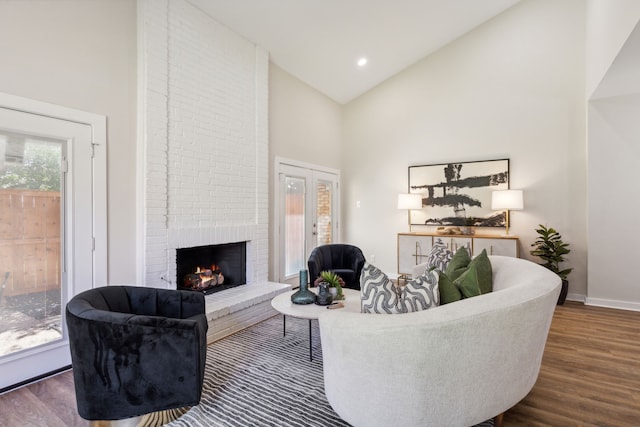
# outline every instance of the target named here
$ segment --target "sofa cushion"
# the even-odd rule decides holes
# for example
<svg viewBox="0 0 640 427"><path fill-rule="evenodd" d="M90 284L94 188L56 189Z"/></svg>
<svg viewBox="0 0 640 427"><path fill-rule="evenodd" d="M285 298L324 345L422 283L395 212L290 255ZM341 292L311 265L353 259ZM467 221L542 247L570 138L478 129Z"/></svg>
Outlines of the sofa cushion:
<svg viewBox="0 0 640 427"><path fill-rule="evenodd" d="M426 267L426 271L436 270L444 272L449 264L453 256L453 254L447 247L443 241L439 238L437 238L434 243L427 259Z"/></svg>
<svg viewBox="0 0 640 427"><path fill-rule="evenodd" d="M414 312L436 307L440 304L439 281L438 275L436 271L427 272L423 275L409 281L403 286L399 287L400 291L399 304L401 313Z"/></svg>
<svg viewBox="0 0 640 427"><path fill-rule="evenodd" d="M444 273L438 271L439 279L438 284L440 300L440 305L442 305L461 300L463 297L461 292L457 285Z"/></svg>
<svg viewBox="0 0 640 427"><path fill-rule="evenodd" d="M398 313L397 304L398 300L398 296L393 283L384 272L371 264L366 263L362 271L360 280L361 294L361 313Z"/></svg>
<svg viewBox="0 0 640 427"><path fill-rule="evenodd" d="M461 293L463 298L467 298L492 292L492 268L485 249L483 251L470 262L467 268L459 277L454 280L454 283Z"/></svg>
<svg viewBox="0 0 640 427"><path fill-rule="evenodd" d="M361 280L361 313L381 313L394 314L411 312L423 310L439 305L440 297L438 290L438 275L434 272L429 272L407 283L403 286L396 286L385 273L373 265L366 263L362 271Z"/></svg>
<svg viewBox="0 0 640 427"><path fill-rule="evenodd" d="M439 303L441 305L457 301L463 298L458 286L454 285L453 281L465 271L471 260L470 253L470 248L466 245L458 249L455 255L448 249L442 240L437 238L433 246L431 252L426 263L426 270L424 274L431 272L438 275Z"/></svg>
<svg viewBox="0 0 640 427"><path fill-rule="evenodd" d="M485 249L480 254L471 260L466 267L463 267L465 256L460 254L457 267L454 263L454 259L450 264L446 273L439 272L439 279L440 304L443 305L463 299L487 293L492 292L492 284L493 276L491 264ZM457 275L456 279L452 279L453 275ZM460 249L456 255L460 253Z"/></svg>
<svg viewBox="0 0 640 427"><path fill-rule="evenodd" d="M428 256L427 257L427 261L423 264L425 267L425 271L437 270L438 271L445 272L453 260L460 258L456 261L456 265L466 259L468 264L470 260L470 255L471 251L470 244L468 243L458 249L456 253L457 257L454 254L440 238L437 238L434 243Z"/></svg>
<svg viewBox="0 0 640 427"><path fill-rule="evenodd" d="M460 247L457 251L453 257L444 271L448 278L454 281L462 274L467 270L467 268L471 261L470 255L466 247Z"/></svg>

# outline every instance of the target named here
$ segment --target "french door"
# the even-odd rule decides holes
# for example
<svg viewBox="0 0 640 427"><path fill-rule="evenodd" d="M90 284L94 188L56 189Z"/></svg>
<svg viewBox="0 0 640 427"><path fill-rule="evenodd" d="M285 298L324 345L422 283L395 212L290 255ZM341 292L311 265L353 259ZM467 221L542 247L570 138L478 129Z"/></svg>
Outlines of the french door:
<svg viewBox="0 0 640 427"><path fill-rule="evenodd" d="M95 226L94 219L94 164L93 129L91 125L7 107L0 104L0 391L71 364L64 312L67 301L74 295L94 286L94 269Z"/></svg>
<svg viewBox="0 0 640 427"><path fill-rule="evenodd" d="M288 283L297 284L300 270L307 269L307 261L310 253L316 246L333 243L339 241L339 172L306 165L296 165L280 162L278 166L278 207L277 211L278 229L276 240L278 247L278 281Z"/></svg>

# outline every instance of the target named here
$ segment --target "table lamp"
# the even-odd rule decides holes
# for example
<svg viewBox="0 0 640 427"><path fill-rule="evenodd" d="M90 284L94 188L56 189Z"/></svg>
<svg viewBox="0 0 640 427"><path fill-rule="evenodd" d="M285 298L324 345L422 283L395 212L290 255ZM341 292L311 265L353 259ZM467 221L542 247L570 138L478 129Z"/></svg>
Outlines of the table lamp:
<svg viewBox="0 0 640 427"><path fill-rule="evenodd" d="M509 210L523 210L523 190L498 190L492 192L492 210L505 210L506 234L509 235Z"/></svg>
<svg viewBox="0 0 640 427"><path fill-rule="evenodd" d="M412 209L422 209L422 196L419 194L409 194L398 194L398 199L397 208L408 211ZM408 213L408 219L409 227L410 229L411 222L409 212Z"/></svg>

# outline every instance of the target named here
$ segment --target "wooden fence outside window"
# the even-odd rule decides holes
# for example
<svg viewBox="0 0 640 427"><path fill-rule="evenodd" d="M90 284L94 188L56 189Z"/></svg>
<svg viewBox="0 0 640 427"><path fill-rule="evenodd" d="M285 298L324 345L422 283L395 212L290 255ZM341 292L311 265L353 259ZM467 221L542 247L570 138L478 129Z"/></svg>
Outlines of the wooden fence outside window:
<svg viewBox="0 0 640 427"><path fill-rule="evenodd" d="M0 194L0 285L4 282L8 272L3 296L14 296L59 289L61 285L61 242L60 238L61 226L60 192L25 190L11 190L1 189Z"/></svg>

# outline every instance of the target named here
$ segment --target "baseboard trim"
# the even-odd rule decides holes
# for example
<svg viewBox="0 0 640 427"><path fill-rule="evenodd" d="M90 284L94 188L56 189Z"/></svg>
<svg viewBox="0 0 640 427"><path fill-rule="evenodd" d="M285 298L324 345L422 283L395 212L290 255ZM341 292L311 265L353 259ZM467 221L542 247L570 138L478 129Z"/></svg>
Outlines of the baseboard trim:
<svg viewBox="0 0 640 427"><path fill-rule="evenodd" d="M634 311L640 311L640 303L624 301L616 300L601 299L597 298L591 298L587 297L585 300L585 305L588 305L601 307Z"/></svg>
<svg viewBox="0 0 640 427"><path fill-rule="evenodd" d="M0 395L5 393L30 384L40 381L46 378L51 377L65 371L71 369L71 365L67 365L54 370L37 376L23 381L0 389Z"/></svg>
<svg viewBox="0 0 640 427"><path fill-rule="evenodd" d="M566 298L566 300L579 302L584 303L585 303L586 297L585 295L579 294L575 294L569 293Z"/></svg>

